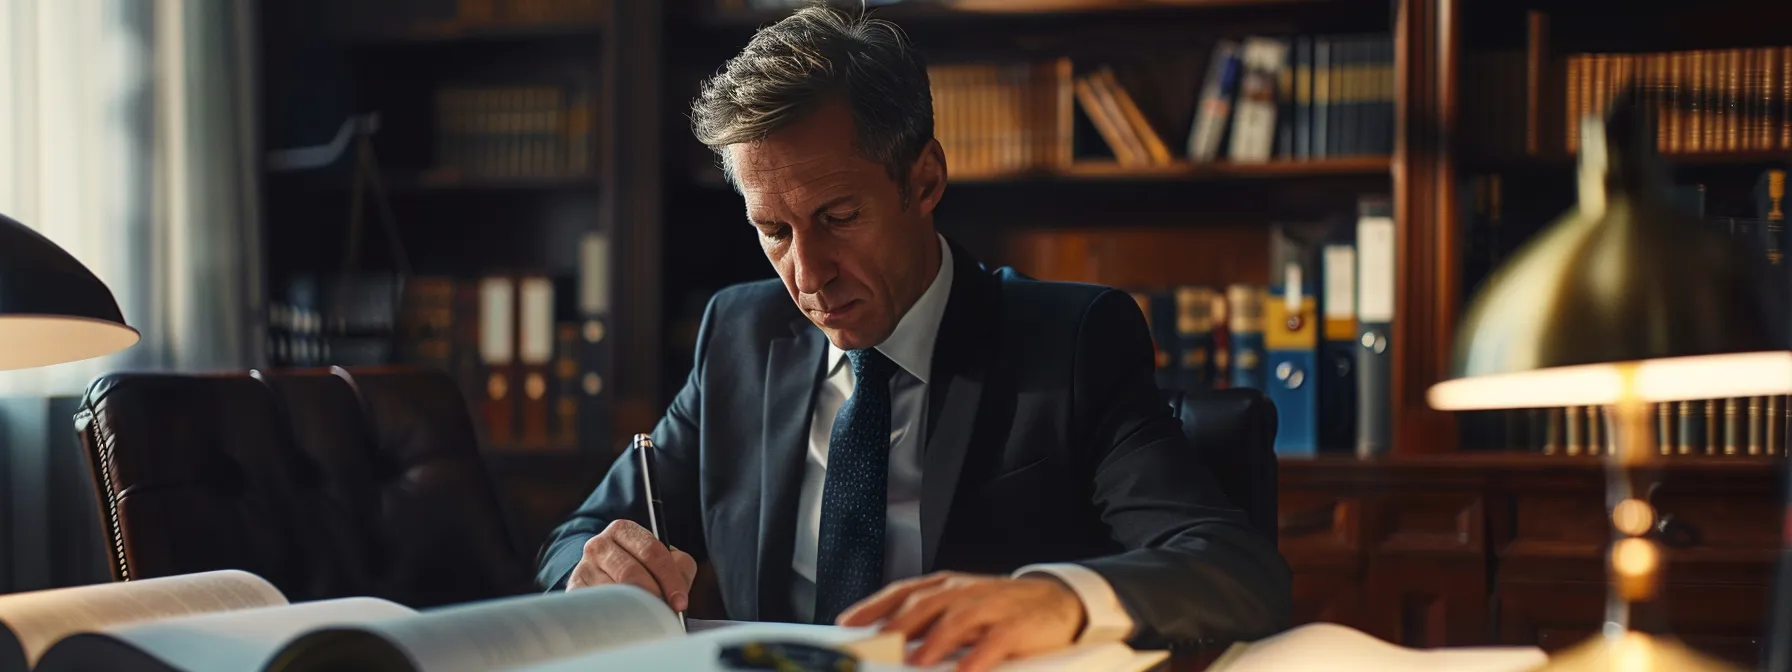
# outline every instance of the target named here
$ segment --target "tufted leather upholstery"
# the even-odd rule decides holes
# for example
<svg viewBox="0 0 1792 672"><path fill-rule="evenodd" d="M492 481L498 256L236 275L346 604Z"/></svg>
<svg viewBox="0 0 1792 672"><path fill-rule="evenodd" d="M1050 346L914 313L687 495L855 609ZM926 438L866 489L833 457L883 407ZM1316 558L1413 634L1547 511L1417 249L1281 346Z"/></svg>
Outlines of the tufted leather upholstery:
<svg viewBox="0 0 1792 672"><path fill-rule="evenodd" d="M453 381L440 372L403 369L333 369L204 375L121 373L104 376L92 383L76 419L111 544L113 578L124 580L226 568L244 569L265 577L294 601L357 595L377 596L419 608L531 592L529 560L515 549L478 451L471 419Z"/></svg>
<svg viewBox="0 0 1792 672"><path fill-rule="evenodd" d="M1220 390L1193 392L1166 388L1163 393L1190 440L1201 453L1222 489L1235 504L1243 508L1252 523L1273 540L1278 536L1277 490L1277 460L1273 448L1278 422L1277 411L1273 403L1262 391L1250 388L1230 388Z"/></svg>

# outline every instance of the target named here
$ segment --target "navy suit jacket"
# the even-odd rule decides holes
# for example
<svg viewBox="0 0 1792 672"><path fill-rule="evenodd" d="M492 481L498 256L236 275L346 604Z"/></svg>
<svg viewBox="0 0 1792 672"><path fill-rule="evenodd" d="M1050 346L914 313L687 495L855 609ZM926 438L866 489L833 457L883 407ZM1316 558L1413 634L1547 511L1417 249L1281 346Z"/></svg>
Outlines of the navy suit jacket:
<svg viewBox="0 0 1792 672"><path fill-rule="evenodd" d="M1260 637L1287 627L1291 618L1291 572L1270 538L1254 529L1216 484L1155 385L1153 348L1143 314L1127 293L1095 285L1034 281L1009 269L989 270L951 241L956 275L938 333L927 399L921 511L923 569L1005 574L1033 562L1077 562L1108 580L1135 623L1134 644L1156 646L1218 643ZM787 622L794 534L813 396L823 377L827 340L797 309L781 283L770 280L731 286L712 297L701 322L693 370L652 435L659 449L655 469L671 543L713 567L728 619ZM543 546L537 580L544 589L561 588L580 557L583 544L616 518L647 522L636 460L623 458Z"/></svg>

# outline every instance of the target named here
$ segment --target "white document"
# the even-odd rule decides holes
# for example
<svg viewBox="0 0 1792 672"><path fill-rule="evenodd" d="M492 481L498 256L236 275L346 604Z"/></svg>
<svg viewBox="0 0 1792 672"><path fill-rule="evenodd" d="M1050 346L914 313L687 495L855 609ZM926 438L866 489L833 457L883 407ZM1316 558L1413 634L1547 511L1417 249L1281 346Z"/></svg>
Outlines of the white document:
<svg viewBox="0 0 1792 672"><path fill-rule="evenodd" d="M1415 649L1394 645L1345 626L1328 623L1307 624L1249 644L1237 643L1210 666L1207 672L1285 672L1311 670L1331 672L1427 672L1439 670L1454 672L1519 672L1536 668L1547 662L1547 655L1538 647L1494 647Z"/></svg>

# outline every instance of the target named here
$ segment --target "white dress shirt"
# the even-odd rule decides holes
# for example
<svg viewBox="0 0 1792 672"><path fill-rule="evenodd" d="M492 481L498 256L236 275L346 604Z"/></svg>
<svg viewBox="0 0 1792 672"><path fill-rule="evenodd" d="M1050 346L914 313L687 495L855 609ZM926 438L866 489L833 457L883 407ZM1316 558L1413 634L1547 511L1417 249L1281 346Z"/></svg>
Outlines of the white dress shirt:
<svg viewBox="0 0 1792 672"><path fill-rule="evenodd" d="M920 503L923 480L921 455L926 421L926 390L930 380L935 340L953 282L953 257L944 237L940 237L941 265L934 281L899 322L889 338L875 347L901 369L891 377L892 396L891 443L888 472L884 578L886 583L921 575L922 539L920 527ZM841 348L828 344L826 378L814 398L806 463L801 487L792 566L794 577L791 597L797 619L812 621L822 498L832 426L840 408L853 392L854 377ZM1096 573L1079 565L1053 563L1026 566L1014 574L1045 573L1060 579L1076 593L1085 608L1086 624L1079 641L1118 641L1130 637L1134 625L1107 582Z"/></svg>

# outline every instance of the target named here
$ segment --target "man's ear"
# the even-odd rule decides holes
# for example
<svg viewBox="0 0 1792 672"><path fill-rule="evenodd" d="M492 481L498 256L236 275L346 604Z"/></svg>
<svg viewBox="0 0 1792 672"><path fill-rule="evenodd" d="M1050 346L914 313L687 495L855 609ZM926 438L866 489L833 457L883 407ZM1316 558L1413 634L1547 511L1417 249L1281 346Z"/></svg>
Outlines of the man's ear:
<svg viewBox="0 0 1792 672"><path fill-rule="evenodd" d="M930 139L926 146L911 166L909 180L911 202L920 208L919 214L923 216L931 215L943 196L947 181L947 166L943 149L937 140Z"/></svg>

